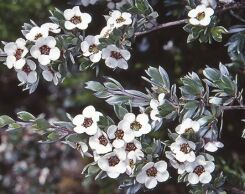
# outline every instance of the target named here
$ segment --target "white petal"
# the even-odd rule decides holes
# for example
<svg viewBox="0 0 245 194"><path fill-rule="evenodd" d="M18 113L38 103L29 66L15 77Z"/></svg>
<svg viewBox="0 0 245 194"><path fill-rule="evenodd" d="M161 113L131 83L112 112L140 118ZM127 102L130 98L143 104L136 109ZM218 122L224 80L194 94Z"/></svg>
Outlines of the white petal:
<svg viewBox="0 0 245 194"><path fill-rule="evenodd" d="M41 65L45 65L43 66L50 64L50 59L48 55L41 55L38 57L38 61Z"/></svg>
<svg viewBox="0 0 245 194"><path fill-rule="evenodd" d="M147 114L139 114L138 116L137 114L136 121L137 121L141 124L143 125L148 123L149 122L149 118Z"/></svg>
<svg viewBox="0 0 245 194"><path fill-rule="evenodd" d="M81 126L83 124L84 120L84 116L80 114L81 115L77 115L73 118L72 122L74 125Z"/></svg>
<svg viewBox="0 0 245 194"><path fill-rule="evenodd" d="M195 25L199 25L200 24L199 20L195 19L197 18L192 18L190 19L189 20L190 24Z"/></svg>
<svg viewBox="0 0 245 194"><path fill-rule="evenodd" d="M95 109L91 104L89 107L88 105L85 109L84 107L83 113L84 117L91 118L92 118L96 110Z"/></svg>
<svg viewBox="0 0 245 194"><path fill-rule="evenodd" d="M120 174L121 173L113 172L107 172L107 173L109 177L114 179L118 177Z"/></svg>
<svg viewBox="0 0 245 194"><path fill-rule="evenodd" d="M110 126L109 126L107 130L107 134L110 139L114 139L115 137L115 133L117 129L117 126L116 125L112 125Z"/></svg>
<svg viewBox="0 0 245 194"><path fill-rule="evenodd" d="M100 61L101 57L101 52L97 52L99 53L93 54L90 56L90 60L94 63L96 63Z"/></svg>
<svg viewBox="0 0 245 194"><path fill-rule="evenodd" d="M35 71L33 71L29 73L27 78L27 82L32 84L36 82L37 80L37 72Z"/></svg>
<svg viewBox="0 0 245 194"><path fill-rule="evenodd" d="M200 25L207 26L210 24L211 20L211 18L209 17L208 17L204 18L204 19L200 21Z"/></svg>
<svg viewBox="0 0 245 194"><path fill-rule="evenodd" d="M145 183L146 188L151 189L155 188L157 185L157 180L154 178L148 178L148 179Z"/></svg>
<svg viewBox="0 0 245 194"><path fill-rule="evenodd" d="M70 20L75 14L73 10L72 9L68 9L64 11L64 16L66 20Z"/></svg>
<svg viewBox="0 0 245 194"><path fill-rule="evenodd" d="M78 126L74 128L74 131L79 134L85 133L84 132L84 127Z"/></svg>
<svg viewBox="0 0 245 194"><path fill-rule="evenodd" d="M43 77L46 81L51 82L53 80L53 76L52 72L48 71L50 70L46 70L42 72Z"/></svg>
<svg viewBox="0 0 245 194"><path fill-rule="evenodd" d="M25 83L27 79L27 74L26 73L22 71L18 71L17 75L17 79L18 78L20 82Z"/></svg>
<svg viewBox="0 0 245 194"><path fill-rule="evenodd" d="M97 133L98 127L96 123L93 123L90 127L86 128L85 133L89 135L95 135Z"/></svg>
<svg viewBox="0 0 245 194"><path fill-rule="evenodd" d="M54 49L53 47L50 51L50 54L49 55L50 59L54 61L59 59L60 57L60 51L56 46Z"/></svg>
<svg viewBox="0 0 245 194"><path fill-rule="evenodd" d="M212 178L211 174L207 172L205 172L201 174L199 178L200 182L204 184L206 184L210 182Z"/></svg>
<svg viewBox="0 0 245 194"><path fill-rule="evenodd" d="M30 53L32 56L33 57L36 59L41 55L41 53L38 47L34 45L34 46L31 47Z"/></svg>
<svg viewBox="0 0 245 194"><path fill-rule="evenodd" d="M158 182L165 182L167 179L168 181L169 175L168 171L166 171L162 172L161 173L159 172L157 173L157 177L156 177Z"/></svg>
<svg viewBox="0 0 245 194"><path fill-rule="evenodd" d="M193 173L191 173L188 175L188 179L189 183L193 184L197 184L199 182L199 178L197 174Z"/></svg>
<svg viewBox="0 0 245 194"><path fill-rule="evenodd" d="M159 172L163 172L166 171L167 167L167 163L164 161L160 161L156 163L154 164L156 165L154 165L157 169Z"/></svg>
<svg viewBox="0 0 245 194"><path fill-rule="evenodd" d="M147 177L146 173L144 172L140 172L136 177L136 181L142 184L144 184Z"/></svg>
<svg viewBox="0 0 245 194"><path fill-rule="evenodd" d="M26 60L24 59L20 59L14 63L14 67L17 69L22 69L26 62Z"/></svg>
<svg viewBox="0 0 245 194"><path fill-rule="evenodd" d="M125 120L131 123L134 122L136 117L135 116L133 113L126 113L124 116L123 120Z"/></svg>
<svg viewBox="0 0 245 194"><path fill-rule="evenodd" d="M71 30L77 27L76 26L74 23L73 23L69 21L65 21L64 25L67 30Z"/></svg>

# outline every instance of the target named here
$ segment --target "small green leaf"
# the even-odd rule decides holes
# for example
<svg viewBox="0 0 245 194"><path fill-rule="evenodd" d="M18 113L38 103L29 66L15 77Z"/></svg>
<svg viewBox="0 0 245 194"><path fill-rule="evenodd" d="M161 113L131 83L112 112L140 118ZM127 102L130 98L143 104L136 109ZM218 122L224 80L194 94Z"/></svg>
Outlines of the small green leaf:
<svg viewBox="0 0 245 194"><path fill-rule="evenodd" d="M18 118L22 120L23 121L32 121L36 119L32 114L24 111L19 112L17 114Z"/></svg>

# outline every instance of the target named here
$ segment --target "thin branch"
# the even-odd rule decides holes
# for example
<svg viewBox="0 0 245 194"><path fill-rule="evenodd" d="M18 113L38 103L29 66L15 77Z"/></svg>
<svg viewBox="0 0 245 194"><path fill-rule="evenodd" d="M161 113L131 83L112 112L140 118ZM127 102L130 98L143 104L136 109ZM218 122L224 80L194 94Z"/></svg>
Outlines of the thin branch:
<svg viewBox="0 0 245 194"><path fill-rule="evenodd" d="M137 32L135 33L135 37L141 36L147 34L148 34L155 31L170 27L180 25L187 23L188 19L184 19L180 20L164 23L157 26L149 30L148 30L141 32ZM228 10L240 9L244 7L245 7L245 1L241 1L243 2L230 3L232 4L225 5L216 9L216 13L220 13L224 12Z"/></svg>
<svg viewBox="0 0 245 194"><path fill-rule="evenodd" d="M237 105L239 106L224 106L220 108L225 111L226 110L245 110L245 106L241 106Z"/></svg>
<svg viewBox="0 0 245 194"><path fill-rule="evenodd" d="M187 19L181 19L183 20L179 20L171 22L161 24L157 26L156 27L146 31L141 32L137 32L135 33L135 37L141 36L152 32L155 31L165 28L166 28L179 25L184 24L189 20Z"/></svg>

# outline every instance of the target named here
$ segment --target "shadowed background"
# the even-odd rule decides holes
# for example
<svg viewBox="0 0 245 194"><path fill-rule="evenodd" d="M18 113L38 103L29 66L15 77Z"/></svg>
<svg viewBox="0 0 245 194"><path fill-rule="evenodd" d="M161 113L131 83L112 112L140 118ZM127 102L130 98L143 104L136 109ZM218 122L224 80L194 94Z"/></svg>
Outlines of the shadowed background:
<svg viewBox="0 0 245 194"><path fill-rule="evenodd" d="M16 135L0 133L0 194L30 194L35 193L54 194L109 193L115 193L119 192L113 185L111 181L103 181L97 184L91 179L81 183L82 178L81 171L87 161L82 160L77 152L59 143L51 145L41 145L36 142L38 138L29 131L21 131ZM141 78L146 68L151 65L156 67L160 65L165 68L168 73L172 83L179 83L179 78L188 72L195 71L201 75L202 69L207 65L214 67L218 67L219 62L230 63L225 46L226 39L221 43L214 43L213 45L194 43L186 45L187 34L178 26L155 32L146 36L138 37L134 45L128 71L117 70L113 71L101 63L101 69L100 76L108 75L121 81L125 88L143 90L147 84ZM48 117L56 117L63 120L66 111L74 115L80 113L84 106L92 104L100 111L113 116L111 107L102 100L94 98L91 93L83 89L83 84L87 81L96 79L94 71L79 73L73 77L67 79L58 88L47 82L42 82L34 94L30 95L19 87L15 72L1 64L0 69L0 115L6 114L15 117L15 113L22 109L37 115L43 113ZM70 2L63 0L0 0L0 40L8 41L14 41L21 36L20 30L23 23L32 19L39 25L48 21L49 9L56 7L63 10L71 6ZM241 136L243 124L240 120L244 118L244 112L238 110L231 113L225 112L223 133L222 140L226 147L217 153L225 159L227 163L244 170L245 156L243 149L245 144ZM106 23L102 15L109 13L105 3L81 9L92 15L93 21L88 30L87 34L98 34ZM178 185L174 181L170 181L157 188L153 193L180 194L188 193L184 186ZM170 8L164 7L163 2L154 3L154 8L159 14L159 23L176 20L175 16L166 16ZM226 26L237 21L223 15ZM244 75L239 76L240 87L244 87ZM232 171L227 166L227 171Z"/></svg>

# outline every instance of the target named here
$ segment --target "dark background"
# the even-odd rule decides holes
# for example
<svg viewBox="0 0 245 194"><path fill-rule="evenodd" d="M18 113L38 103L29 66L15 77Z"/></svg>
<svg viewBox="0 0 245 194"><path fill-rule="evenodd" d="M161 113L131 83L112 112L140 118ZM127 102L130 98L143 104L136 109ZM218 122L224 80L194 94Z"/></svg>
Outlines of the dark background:
<svg viewBox="0 0 245 194"><path fill-rule="evenodd" d="M162 30L136 39L136 42L133 47L132 57L127 71L117 70L113 72L102 64L100 75L108 75L120 80L126 88L131 89L144 90L144 86L150 86L140 78L148 66L163 66L169 74L172 83L179 83L179 78L189 72L193 71L198 72L201 77L202 70L207 65L218 68L219 62L226 63L230 62L226 49L224 45L228 39L227 35L222 43L215 43L211 45L198 43L186 44L187 34L183 31L181 26L177 26ZM16 159L10 164L5 162L4 158L4 154L0 152L0 175L6 176L11 175L13 178L12 183L6 186L0 181L0 193L14 193L23 194L20 192L15 191L11 185L15 185L20 182L14 175L17 172L13 168L14 164L21 160L31 160L30 163L37 169L47 166L51 169L52 173L48 179L48 183L45 187L38 184L34 179L30 178L30 170L23 174L17 174L29 183L26 190L23 189L23 193L56 193L60 194L95 193L113 193L110 182L100 183L101 187L92 183L92 187L80 187L82 176L80 173L84 162L80 160L80 156L72 150L60 144L52 145L41 145L36 142L37 138L25 131L17 137L11 138L6 134L2 134L1 138L8 137L8 143L14 145L12 152L18 155ZM22 109L37 115L43 113L48 117L57 117L60 119L64 119L64 112L68 112L74 115L80 112L85 105L92 104L102 111L112 116L112 108L102 100L94 98L91 93L83 89L84 82L94 80L95 71L91 71L84 73L79 73L73 77L67 79L59 87L55 87L51 84L46 82L42 82L35 93L29 96L28 92L23 92L21 87L18 87L18 81L14 70L8 70L6 66L0 65L0 115L6 114L15 117L15 113ZM0 0L0 40L9 41L14 41L21 36L20 30L23 23L28 22L30 18L40 25L48 20L49 15L48 10L57 7L62 10L71 7L70 2L63 0ZM245 141L241 137L242 131L244 126L240 120L244 118L244 112L238 110L234 111L226 112L224 116L224 125L222 141L226 146L217 154L221 157L231 166L245 170L244 166L245 156L244 150L245 146ZM97 34L106 24L102 14L109 14L105 4L93 6L83 9L92 15L93 21L89 29L87 34ZM170 181L158 188L154 193L176 193L181 194L186 192L184 187L174 182ZM161 1L153 6L160 16L158 22L161 23L168 21L176 20L176 17L164 15L170 10ZM143 53L139 49L140 44L146 37L149 44L149 49ZM225 21L224 26L239 23L235 20L230 20L226 12L221 17ZM167 51L163 49L163 45L167 45L168 41L173 41L174 47ZM239 79L240 87L244 88L244 75L240 74ZM40 158L38 153L46 151L50 153L46 158ZM23 143L23 136L31 136L27 143ZM70 168L66 169L64 163L69 160ZM91 182L87 181L87 185L91 185Z"/></svg>

